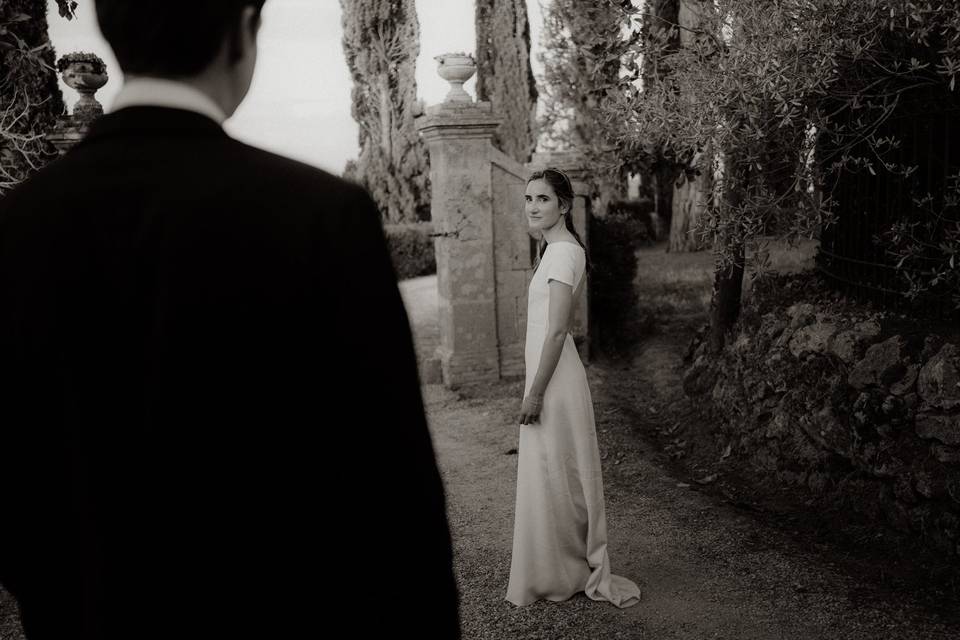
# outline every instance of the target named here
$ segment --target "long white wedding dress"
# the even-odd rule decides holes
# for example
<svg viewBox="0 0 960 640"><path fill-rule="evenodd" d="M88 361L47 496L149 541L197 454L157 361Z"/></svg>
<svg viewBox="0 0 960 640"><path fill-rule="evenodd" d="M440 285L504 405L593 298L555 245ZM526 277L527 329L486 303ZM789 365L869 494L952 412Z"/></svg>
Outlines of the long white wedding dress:
<svg viewBox="0 0 960 640"><path fill-rule="evenodd" d="M606 600L621 608L632 606L640 601L640 590L632 581L611 573L608 553L602 477L592 401L584 369L572 337L568 332L556 369L545 390L543 406L538 422L520 427L515 519L511 570L506 599L519 607L541 599L563 601L581 591L593 600ZM561 240L549 244L529 286L525 355L526 373L525 395L530 389L537 370L548 323L549 297L549 279L564 282L577 291L585 272L585 253L579 245Z"/></svg>

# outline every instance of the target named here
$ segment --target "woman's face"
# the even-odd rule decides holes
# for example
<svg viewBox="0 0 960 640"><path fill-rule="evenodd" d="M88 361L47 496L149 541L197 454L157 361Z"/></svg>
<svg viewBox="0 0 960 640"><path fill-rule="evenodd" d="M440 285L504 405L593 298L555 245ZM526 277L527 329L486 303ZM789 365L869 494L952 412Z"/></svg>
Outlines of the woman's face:
<svg viewBox="0 0 960 640"><path fill-rule="evenodd" d="M526 185L525 200L525 210L530 230L536 230L540 231L551 228L559 222L563 215L558 199L552 187L541 178L530 182Z"/></svg>

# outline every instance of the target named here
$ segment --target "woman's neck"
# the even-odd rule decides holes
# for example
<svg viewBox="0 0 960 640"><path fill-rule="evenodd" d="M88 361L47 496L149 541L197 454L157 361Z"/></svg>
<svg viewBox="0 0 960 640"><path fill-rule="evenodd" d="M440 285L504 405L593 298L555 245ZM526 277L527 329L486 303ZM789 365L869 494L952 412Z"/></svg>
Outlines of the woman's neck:
<svg viewBox="0 0 960 640"><path fill-rule="evenodd" d="M574 238L565 225L565 218L561 217L556 224L549 228L542 231L542 235L544 239L548 244L557 241L574 241Z"/></svg>

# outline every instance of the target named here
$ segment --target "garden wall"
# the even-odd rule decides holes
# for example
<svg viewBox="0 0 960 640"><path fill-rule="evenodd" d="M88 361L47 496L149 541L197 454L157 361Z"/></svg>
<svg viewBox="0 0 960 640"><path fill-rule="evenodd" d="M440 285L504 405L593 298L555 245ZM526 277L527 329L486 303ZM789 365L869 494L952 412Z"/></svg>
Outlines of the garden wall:
<svg viewBox="0 0 960 640"><path fill-rule="evenodd" d="M713 410L721 419L719 442L756 471L771 475L779 482L799 487L900 529L920 535L936 548L960 554L960 342L947 326L937 333L926 323L852 304L788 303L779 301L801 298L811 276L777 279L756 289L737 326L735 336L718 358L707 355L705 344L697 348L683 384L688 395L711 397Z"/></svg>

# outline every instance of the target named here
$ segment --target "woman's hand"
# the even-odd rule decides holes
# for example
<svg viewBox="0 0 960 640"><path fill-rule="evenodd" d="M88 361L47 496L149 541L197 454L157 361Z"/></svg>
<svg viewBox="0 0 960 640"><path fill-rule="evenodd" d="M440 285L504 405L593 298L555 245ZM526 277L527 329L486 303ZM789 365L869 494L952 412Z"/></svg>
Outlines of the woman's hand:
<svg viewBox="0 0 960 640"><path fill-rule="evenodd" d="M539 420L539 416L543 405L543 396L540 394L530 394L523 399L521 410L520 425L528 425Z"/></svg>

